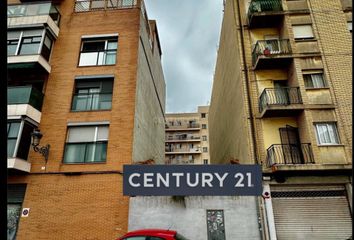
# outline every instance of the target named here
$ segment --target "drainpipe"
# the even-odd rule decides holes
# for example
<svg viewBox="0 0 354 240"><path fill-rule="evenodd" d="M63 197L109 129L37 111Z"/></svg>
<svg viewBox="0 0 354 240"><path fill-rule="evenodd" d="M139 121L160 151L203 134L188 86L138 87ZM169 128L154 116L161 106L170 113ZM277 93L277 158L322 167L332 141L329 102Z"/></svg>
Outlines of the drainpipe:
<svg viewBox="0 0 354 240"><path fill-rule="evenodd" d="M258 158L257 155L255 137L255 130L251 103L250 90L249 83L248 68L246 60L245 51L245 45L243 37L244 37L244 33L241 18L241 14L239 0L235 0L231 0L233 4L233 9L235 9L234 6L234 2L236 1L237 5L238 17L238 22L239 22L241 38L240 37L241 42L241 46L242 58L244 66L243 73L244 71L244 76L246 80L246 92L248 103L249 114L250 120L251 134L253 149L252 147L254 157L257 164L259 164ZM237 22L236 20L235 11L234 12L235 23Z"/></svg>

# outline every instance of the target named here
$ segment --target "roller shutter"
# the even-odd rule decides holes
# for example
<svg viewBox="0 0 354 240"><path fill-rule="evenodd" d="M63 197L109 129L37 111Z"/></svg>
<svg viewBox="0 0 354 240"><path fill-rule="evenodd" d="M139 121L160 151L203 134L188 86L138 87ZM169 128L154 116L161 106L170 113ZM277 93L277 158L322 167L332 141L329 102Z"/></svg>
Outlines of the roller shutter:
<svg viewBox="0 0 354 240"><path fill-rule="evenodd" d="M26 184L9 184L7 188L7 202L10 203L22 203L23 201L26 189Z"/></svg>
<svg viewBox="0 0 354 240"><path fill-rule="evenodd" d="M304 239L318 240L329 239L340 239L344 240L349 239L352 235L352 219L344 186L305 186L285 187L287 186L275 187L271 187L271 193L277 239L279 240Z"/></svg>

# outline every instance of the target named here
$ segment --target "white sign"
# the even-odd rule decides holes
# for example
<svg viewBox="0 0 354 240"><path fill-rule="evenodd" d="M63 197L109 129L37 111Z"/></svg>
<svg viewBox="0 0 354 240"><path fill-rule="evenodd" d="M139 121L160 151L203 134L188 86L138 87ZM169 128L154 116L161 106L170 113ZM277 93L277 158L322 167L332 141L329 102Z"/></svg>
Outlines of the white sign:
<svg viewBox="0 0 354 240"><path fill-rule="evenodd" d="M21 217L28 217L29 215L30 208L24 208L22 209L22 213Z"/></svg>

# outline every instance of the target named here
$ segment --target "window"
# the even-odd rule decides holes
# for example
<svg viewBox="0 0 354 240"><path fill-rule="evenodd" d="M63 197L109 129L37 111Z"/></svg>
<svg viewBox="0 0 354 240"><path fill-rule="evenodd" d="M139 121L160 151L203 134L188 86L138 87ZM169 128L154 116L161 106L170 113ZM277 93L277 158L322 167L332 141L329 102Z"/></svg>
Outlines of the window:
<svg viewBox="0 0 354 240"><path fill-rule="evenodd" d="M203 162L206 166L208 163L208 159L203 159Z"/></svg>
<svg viewBox="0 0 354 240"><path fill-rule="evenodd" d="M32 133L35 126L28 122L23 120L19 120L15 121L12 121L7 123L7 158L11 158L17 157L27 161L28 154L30 149L31 139L31 133Z"/></svg>
<svg viewBox="0 0 354 240"><path fill-rule="evenodd" d="M207 129L207 125L206 124L202 124L202 129Z"/></svg>
<svg viewBox="0 0 354 240"><path fill-rule="evenodd" d="M72 110L77 111L103 110L111 109L112 103L113 78L96 78L92 79L75 79L75 90L73 98L72 106Z"/></svg>
<svg viewBox="0 0 354 240"><path fill-rule="evenodd" d="M208 240L215 240L213 239L221 240L225 240L225 229L224 218L224 214L223 210L207 210L207 226L208 236Z"/></svg>
<svg viewBox="0 0 354 240"><path fill-rule="evenodd" d="M84 38L82 41L81 50L80 55L79 66L85 66L108 65L114 65L116 62L117 47L118 37L116 36L114 37L104 38L100 37L94 38Z"/></svg>
<svg viewBox="0 0 354 240"><path fill-rule="evenodd" d="M206 113L201 113L201 118L206 118Z"/></svg>
<svg viewBox="0 0 354 240"><path fill-rule="evenodd" d="M108 135L108 125L101 125L97 126L76 126L68 127L67 140L66 139L64 158L64 163L84 163L105 162L106 158Z"/></svg>
<svg viewBox="0 0 354 240"><path fill-rule="evenodd" d="M338 133L336 125L337 124L333 122L329 122L327 123L317 123L315 124L317 136L317 138L319 145L324 145L339 144L339 140Z"/></svg>
<svg viewBox="0 0 354 240"><path fill-rule="evenodd" d="M327 86L324 79L323 73L316 73L312 74L306 74L302 75L304 76L305 87L308 88L323 88Z"/></svg>
<svg viewBox="0 0 354 240"><path fill-rule="evenodd" d="M352 34L352 22L347 22L347 26L350 33Z"/></svg>
<svg viewBox="0 0 354 240"><path fill-rule="evenodd" d="M202 140L205 141L207 141L207 136L202 136Z"/></svg>
<svg viewBox="0 0 354 240"><path fill-rule="evenodd" d="M313 31L312 29L312 25L295 25L293 26L294 38L297 39L313 39L314 37Z"/></svg>
<svg viewBox="0 0 354 240"><path fill-rule="evenodd" d="M203 147L203 152L208 152L208 148L207 147Z"/></svg>
<svg viewBox="0 0 354 240"><path fill-rule="evenodd" d="M26 188L26 184L8 184L7 189L7 240L15 240L17 231L18 225L20 218L22 206L22 203L24 199Z"/></svg>
<svg viewBox="0 0 354 240"><path fill-rule="evenodd" d="M8 56L23 55L34 55L41 54L48 62L49 60L53 42L52 37L47 33L45 29L31 29L33 30L15 31L9 31L7 35L7 44Z"/></svg>

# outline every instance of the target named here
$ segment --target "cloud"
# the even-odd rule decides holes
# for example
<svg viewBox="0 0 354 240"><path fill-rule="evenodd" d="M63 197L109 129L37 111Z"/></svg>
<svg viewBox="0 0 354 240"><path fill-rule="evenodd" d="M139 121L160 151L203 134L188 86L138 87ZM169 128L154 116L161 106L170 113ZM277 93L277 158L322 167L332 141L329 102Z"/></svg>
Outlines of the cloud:
<svg viewBox="0 0 354 240"><path fill-rule="evenodd" d="M156 20L163 54L162 59L162 64L164 72L167 89L166 112L191 112L196 111L198 105L205 105L210 101L213 76L215 66L223 12L222 0L145 0L148 17Z"/></svg>

